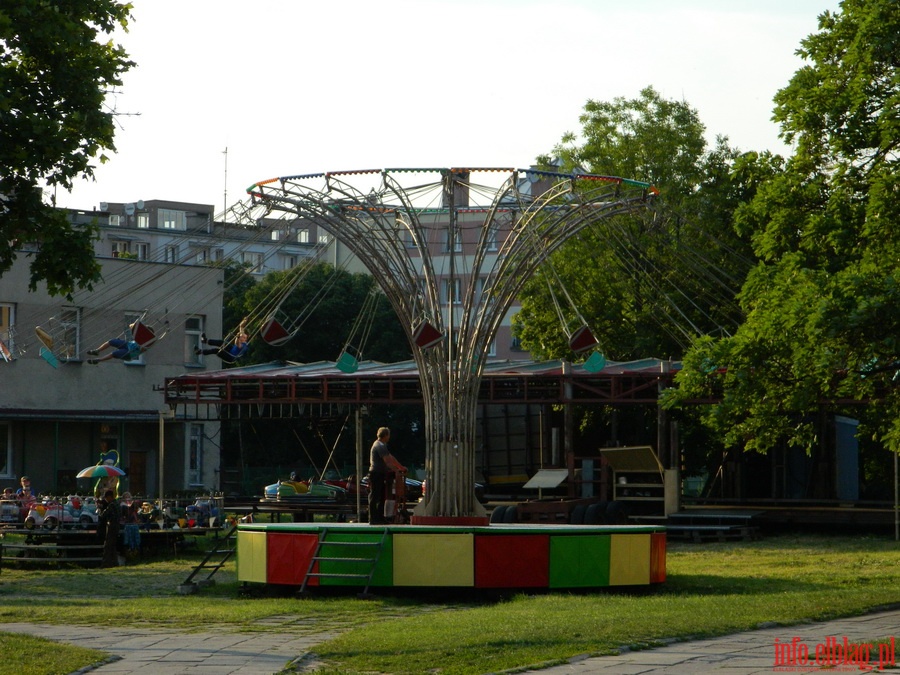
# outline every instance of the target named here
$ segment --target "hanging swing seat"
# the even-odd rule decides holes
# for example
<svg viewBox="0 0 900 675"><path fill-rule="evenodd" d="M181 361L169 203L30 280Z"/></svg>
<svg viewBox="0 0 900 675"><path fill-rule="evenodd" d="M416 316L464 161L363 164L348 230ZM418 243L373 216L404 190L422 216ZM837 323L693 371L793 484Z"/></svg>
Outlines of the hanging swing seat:
<svg viewBox="0 0 900 675"><path fill-rule="evenodd" d="M35 327L35 333L38 339L48 350L52 350L54 346L54 339L51 335L49 331L39 326Z"/></svg>
<svg viewBox="0 0 900 675"><path fill-rule="evenodd" d="M606 364L606 358L601 352L596 351L590 355L583 365L584 370L591 373L596 373L602 371Z"/></svg>
<svg viewBox="0 0 900 675"><path fill-rule="evenodd" d="M10 327L5 331L0 331L0 358L7 362L10 362L21 356L22 352L16 345L16 332L14 327Z"/></svg>
<svg viewBox="0 0 900 675"><path fill-rule="evenodd" d="M360 366L357 358L347 351L345 350L338 359L335 364L338 370L347 374L352 374L356 372Z"/></svg>
<svg viewBox="0 0 900 675"><path fill-rule="evenodd" d="M58 368L59 364L59 361L52 351L45 347L41 347L39 352L41 357L50 365L54 368Z"/></svg>
<svg viewBox="0 0 900 675"><path fill-rule="evenodd" d="M46 325L35 327L35 335L41 344L40 353L53 367L57 367L60 361L67 361L77 358L76 348L71 335L66 333L66 326L52 317Z"/></svg>
<svg viewBox="0 0 900 675"><path fill-rule="evenodd" d="M572 333L569 337L569 347L576 353L580 353L595 346L598 342L587 325L583 325Z"/></svg>
<svg viewBox="0 0 900 675"><path fill-rule="evenodd" d="M292 336L276 318L273 317L264 323L260 330L260 336L266 343L275 346L279 346L284 344L289 341Z"/></svg>
<svg viewBox="0 0 900 675"><path fill-rule="evenodd" d="M427 349L436 345L445 337L440 331L427 321L422 321L413 329L413 338L416 345L423 349Z"/></svg>
<svg viewBox="0 0 900 675"><path fill-rule="evenodd" d="M148 348L156 339L156 334L154 330L139 320L137 320L132 325L130 329L130 340L138 344L143 348Z"/></svg>

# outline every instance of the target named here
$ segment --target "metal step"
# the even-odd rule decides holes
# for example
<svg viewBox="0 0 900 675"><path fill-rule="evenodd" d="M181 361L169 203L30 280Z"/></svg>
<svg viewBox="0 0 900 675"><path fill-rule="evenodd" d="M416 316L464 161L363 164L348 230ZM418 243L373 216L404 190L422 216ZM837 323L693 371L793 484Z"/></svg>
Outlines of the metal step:
<svg viewBox="0 0 900 675"><path fill-rule="evenodd" d="M334 557L325 557L315 556L311 559L318 561L351 562L367 563L371 563L375 560L372 558Z"/></svg>
<svg viewBox="0 0 900 675"><path fill-rule="evenodd" d="M349 541L327 541L328 530L322 530L319 534L317 547L311 558L300 590L301 594L305 592L310 578L323 578L366 579L363 595L367 595L370 584L381 555L389 530L385 528L379 541L375 542ZM319 555L326 546L370 547L375 549L375 554L372 558L349 557L335 557ZM365 564L369 566L368 573L312 572L317 561L324 562Z"/></svg>
<svg viewBox="0 0 900 675"><path fill-rule="evenodd" d="M367 574L335 573L313 573L306 575L310 577L314 577L341 578L353 578L364 579L370 576Z"/></svg>

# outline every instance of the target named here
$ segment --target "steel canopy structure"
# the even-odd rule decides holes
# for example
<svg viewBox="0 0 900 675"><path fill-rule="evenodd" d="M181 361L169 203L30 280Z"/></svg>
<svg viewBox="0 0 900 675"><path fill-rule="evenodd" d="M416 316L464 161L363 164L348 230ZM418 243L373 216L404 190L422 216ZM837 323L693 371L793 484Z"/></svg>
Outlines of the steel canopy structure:
<svg viewBox="0 0 900 675"><path fill-rule="evenodd" d="M413 349L425 411L427 498L416 507L416 518L471 518L485 515L474 495L475 427L477 402L492 340L526 281L565 241L583 229L619 215L645 208L656 189L646 183L610 176L503 168L436 168L344 171L281 177L256 183L247 190L254 204L268 211L278 211L309 221L341 241L370 271L401 322Z"/></svg>

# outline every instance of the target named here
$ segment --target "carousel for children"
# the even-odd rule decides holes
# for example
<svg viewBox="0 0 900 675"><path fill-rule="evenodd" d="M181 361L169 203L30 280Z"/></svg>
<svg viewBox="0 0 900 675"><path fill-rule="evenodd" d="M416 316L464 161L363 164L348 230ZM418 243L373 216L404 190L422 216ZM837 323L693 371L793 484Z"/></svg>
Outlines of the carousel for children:
<svg viewBox="0 0 900 675"><path fill-rule="evenodd" d="M405 329L413 351L425 413L427 492L414 508L408 525L345 523L242 523L237 531L239 581L307 587L321 585L564 588L653 584L665 578L665 533L663 527L632 525L536 525L491 523L475 492L476 407L491 343L526 281L539 270L552 281L551 253L585 228L599 227L613 218L649 208L656 191L650 184L611 176L509 168L437 168L341 171L274 178L251 185L245 216L258 220L274 211L314 224L340 241L367 267ZM601 370L606 362L600 346L574 306L562 307L556 306L573 350L583 357L582 369ZM275 308L260 327L259 337L273 344L289 339L297 328ZM343 372L352 373L359 364L350 344L335 364ZM565 288L552 295L568 300Z"/></svg>

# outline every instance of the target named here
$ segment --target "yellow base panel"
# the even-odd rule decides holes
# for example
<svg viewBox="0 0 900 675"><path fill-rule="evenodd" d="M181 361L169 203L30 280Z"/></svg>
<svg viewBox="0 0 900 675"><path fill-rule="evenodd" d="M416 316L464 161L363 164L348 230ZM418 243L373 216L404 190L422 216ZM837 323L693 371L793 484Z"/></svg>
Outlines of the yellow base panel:
<svg viewBox="0 0 900 675"><path fill-rule="evenodd" d="M404 534L398 533L393 535L394 575L394 586L405 586L438 587L455 586L470 587L474 586L474 538L472 534L455 534L451 536L444 534Z"/></svg>
<svg viewBox="0 0 900 675"><path fill-rule="evenodd" d="M238 531L237 536L237 545L239 553L237 563L238 579L242 581L267 583L267 532L256 532Z"/></svg>
<svg viewBox="0 0 900 675"><path fill-rule="evenodd" d="M609 582L610 586L627 585L645 585L650 583L650 536L642 534L612 534L610 545L610 567Z"/></svg>

